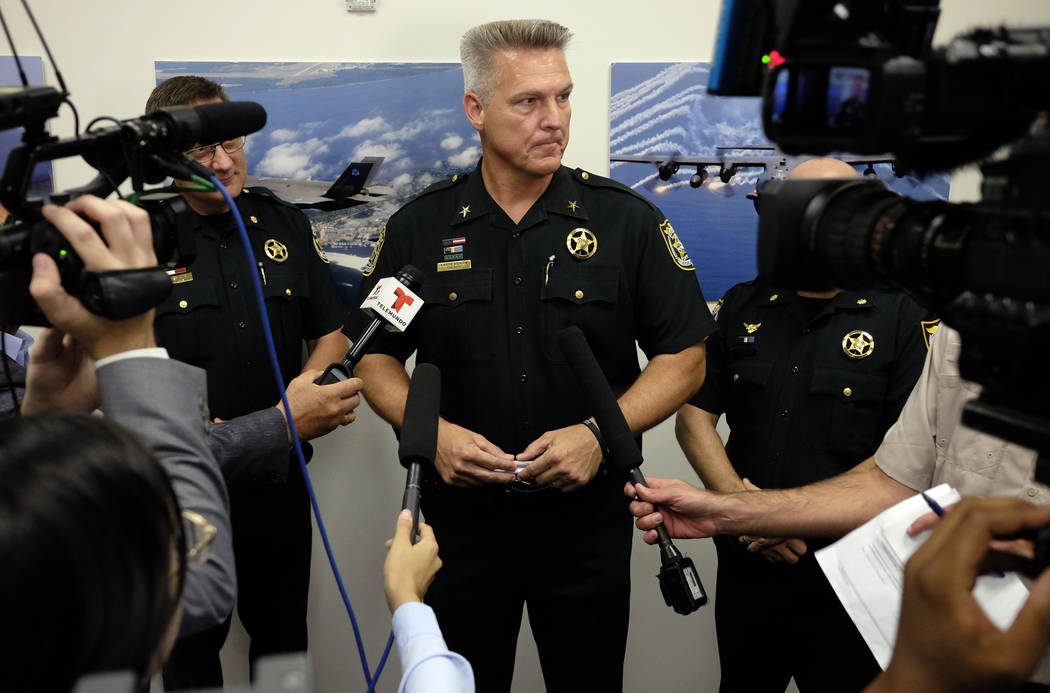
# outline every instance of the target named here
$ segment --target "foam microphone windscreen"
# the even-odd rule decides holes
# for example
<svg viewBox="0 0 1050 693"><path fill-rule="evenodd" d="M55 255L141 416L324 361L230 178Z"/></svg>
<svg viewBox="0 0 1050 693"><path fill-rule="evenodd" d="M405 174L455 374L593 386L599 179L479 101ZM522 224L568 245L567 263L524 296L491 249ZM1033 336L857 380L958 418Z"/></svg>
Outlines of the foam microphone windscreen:
<svg viewBox="0 0 1050 693"><path fill-rule="evenodd" d="M570 326L560 331L557 336L558 344L577 377L582 388L587 402L609 450L608 462L612 468L625 471L642 465L643 458L610 386L580 328L576 326Z"/></svg>
<svg viewBox="0 0 1050 693"><path fill-rule="evenodd" d="M440 406L441 377L439 369L431 364L425 363L416 365L412 375L402 423L398 453L401 464L407 468L411 463L433 463L436 452Z"/></svg>
<svg viewBox="0 0 1050 693"><path fill-rule="evenodd" d="M232 102L204 104L194 108L200 120L201 131L197 139L204 143L219 142L256 132L266 126L267 116L265 109L257 103L246 101L236 101Z"/></svg>

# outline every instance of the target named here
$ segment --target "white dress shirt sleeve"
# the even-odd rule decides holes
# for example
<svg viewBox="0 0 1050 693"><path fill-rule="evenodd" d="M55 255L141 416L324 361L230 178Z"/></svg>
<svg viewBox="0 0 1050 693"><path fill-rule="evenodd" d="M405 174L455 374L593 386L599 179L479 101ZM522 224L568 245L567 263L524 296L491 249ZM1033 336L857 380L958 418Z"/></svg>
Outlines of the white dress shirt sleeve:
<svg viewBox="0 0 1050 693"><path fill-rule="evenodd" d="M408 602L398 607L393 616L393 629L402 665L402 676L399 687L399 693L474 693L475 688L472 668L464 657L448 650L433 611L429 606L418 602Z"/></svg>

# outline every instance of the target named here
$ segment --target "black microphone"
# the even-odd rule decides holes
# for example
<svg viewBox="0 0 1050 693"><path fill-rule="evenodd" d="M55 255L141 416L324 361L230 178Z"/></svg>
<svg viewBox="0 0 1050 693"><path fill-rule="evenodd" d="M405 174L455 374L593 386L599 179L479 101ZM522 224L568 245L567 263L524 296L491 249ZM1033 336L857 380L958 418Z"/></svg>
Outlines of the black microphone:
<svg viewBox="0 0 1050 693"><path fill-rule="evenodd" d="M364 355L367 346L374 334L382 325L390 329L405 330L411 320L411 316L406 320L398 315L401 307L398 302L408 299L414 303L414 297L407 297L396 293L403 288L416 293L421 285L422 271L410 264L406 264L392 277L380 279L371 293L362 304L361 308L375 317L359 336L341 363L331 363L315 382L319 385L327 385L353 377L353 369ZM382 293L395 295L395 301L383 303ZM413 315L423 303L421 297ZM380 290L384 285L388 286L386 293Z"/></svg>
<svg viewBox="0 0 1050 693"><path fill-rule="evenodd" d="M402 504L403 509L408 508L412 515L411 543L416 543L421 496L421 477L423 465L433 465L436 453L440 399L441 376L438 367L428 363L416 364L411 379L402 424L398 451L399 461L407 470L406 484Z"/></svg>
<svg viewBox="0 0 1050 693"><path fill-rule="evenodd" d="M559 346L580 383L608 450L607 462L612 469L626 472L633 484L647 486L644 476L639 469L643 461L641 452L617 402L616 398L583 333L578 326L571 326L560 331L557 336ZM665 603L680 614L689 614L707 603L708 599L692 560L684 556L674 545L665 527L661 524L657 528L662 563L658 578Z"/></svg>
<svg viewBox="0 0 1050 693"><path fill-rule="evenodd" d="M123 127L129 128L146 137L159 140L177 149L184 149L194 145L220 142L256 132L266 126L267 116L265 109L259 103L244 101L211 103L193 107L181 106L162 108L142 117L122 123Z"/></svg>

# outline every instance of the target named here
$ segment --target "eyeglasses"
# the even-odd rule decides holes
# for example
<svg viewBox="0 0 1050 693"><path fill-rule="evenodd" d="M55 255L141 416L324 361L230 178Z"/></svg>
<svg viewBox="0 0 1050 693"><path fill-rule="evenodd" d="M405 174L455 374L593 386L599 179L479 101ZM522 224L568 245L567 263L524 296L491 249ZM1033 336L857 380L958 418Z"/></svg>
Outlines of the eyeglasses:
<svg viewBox="0 0 1050 693"><path fill-rule="evenodd" d="M246 138L242 136L234 139L212 144L195 147L183 152L202 164L207 164L213 159L216 151L220 146L228 154L232 154L243 149Z"/></svg>
<svg viewBox="0 0 1050 693"><path fill-rule="evenodd" d="M186 565L200 565L204 563L207 557L209 548L217 533L217 528L206 520L202 515L190 510L182 510L181 515L186 548Z"/></svg>

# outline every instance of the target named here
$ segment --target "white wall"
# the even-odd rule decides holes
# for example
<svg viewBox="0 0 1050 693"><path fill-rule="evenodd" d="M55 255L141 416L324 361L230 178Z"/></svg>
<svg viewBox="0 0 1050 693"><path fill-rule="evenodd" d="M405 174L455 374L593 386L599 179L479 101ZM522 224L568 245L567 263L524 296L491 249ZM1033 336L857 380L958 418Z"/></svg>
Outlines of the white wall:
<svg viewBox="0 0 1050 693"><path fill-rule="evenodd" d="M140 113L154 81L153 60L458 61L458 38L468 26L495 19L536 15L565 23L577 34L567 55L575 79L573 132L566 162L607 174L609 65L613 61L703 61L711 58L718 5L714 0L654 3L620 0L533 0L526 5L488 0L379 0L376 14L348 14L341 0L184 0L163 3L152 0L36 0L33 5L84 122L100 114L127 118ZM390 535L404 480L390 431L364 406L358 422L317 442L311 469L339 561L366 638L369 658L374 667L390 625L380 582L384 539ZM659 564L655 549L637 542L633 564L634 593L624 690L715 691L718 678L711 605L685 618L663 606L654 576ZM319 544L315 542L310 614L312 655L322 691L364 690L351 630ZM1050 3L1045 0L1001 0L991 3L968 0L942 0L943 17L938 34L939 43L975 25L1002 22L1050 23ZM667 422L646 435L646 472L651 475L689 477L690 473L674 441L671 425ZM515 692L543 690L534 648L527 630L519 644ZM681 547L695 559L708 592L714 594L714 551L709 541L681 542ZM15 2L4 5L19 52L42 54ZM233 633L225 654L229 682L244 680L246 673L244 635ZM93 174L84 164L65 160L55 166L56 183L60 190L86 182ZM953 199L975 199L978 177L969 172L953 181ZM395 655L378 690L396 691L398 666ZM61 136L72 134L72 121L65 109L52 130ZM49 67L45 66L48 83L55 84Z"/></svg>

